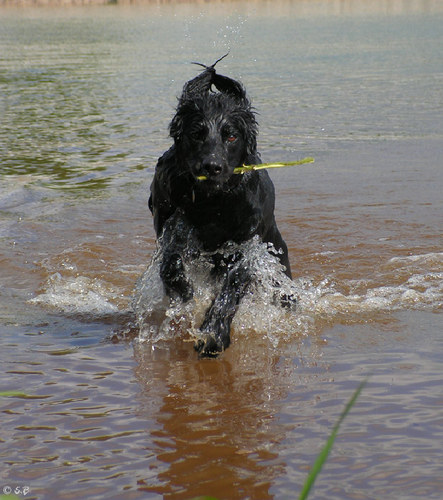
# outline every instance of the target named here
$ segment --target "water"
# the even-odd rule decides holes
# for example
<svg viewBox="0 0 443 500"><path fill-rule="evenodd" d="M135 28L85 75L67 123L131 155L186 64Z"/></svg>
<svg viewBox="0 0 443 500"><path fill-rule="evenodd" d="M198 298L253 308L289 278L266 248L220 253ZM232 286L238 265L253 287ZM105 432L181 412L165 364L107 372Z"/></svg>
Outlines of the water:
<svg viewBox="0 0 443 500"><path fill-rule="evenodd" d="M443 16L441 3L417 0L412 2L333 2L229 3L58 9L2 9L0 13L1 176L0 181L0 356L2 369L0 391L14 391L10 397L1 397L0 487L29 487L26 499L98 498L189 498L204 494L225 498L294 498L351 393L368 373L370 381L342 427L332 453L315 486L313 498L350 499L442 498L442 356L443 262L442 240L443 66L441 56ZM156 159L171 144L166 130L183 83L199 71L188 61L212 62L230 49L230 56L220 63L220 72L243 80L260 116L259 148L264 161L288 161L314 155L316 164L271 171L277 194L276 216L289 248L298 303L297 313L275 310L266 287L247 297L234 320L232 345L218 360L198 360L189 339L207 296L195 310L173 309L161 301L163 311L151 325L160 336L155 342L134 324L133 299L150 288L146 270L157 249L146 198ZM251 256L263 257L262 248L253 245ZM149 309L139 301L142 316Z"/></svg>

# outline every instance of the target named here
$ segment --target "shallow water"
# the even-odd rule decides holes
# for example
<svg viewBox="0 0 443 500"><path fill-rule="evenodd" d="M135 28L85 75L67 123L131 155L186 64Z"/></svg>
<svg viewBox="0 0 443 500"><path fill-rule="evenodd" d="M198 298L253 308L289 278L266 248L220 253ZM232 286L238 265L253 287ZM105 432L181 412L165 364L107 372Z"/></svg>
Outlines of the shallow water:
<svg viewBox="0 0 443 500"><path fill-rule="evenodd" d="M443 257L442 239L443 65L441 57L443 13L440 3L419 0L411 2L294 2L51 9L0 10L0 85L2 125L0 129L0 327L1 391L15 391L1 400L0 487L29 487L26 499L100 498L189 498L204 494L225 498L294 498L350 395L367 374L369 382L343 425L329 459L314 488L313 498L350 499L441 498L442 478ZM122 340L126 333L138 334L131 309L138 279L143 275L157 248L146 198L156 159L170 144L166 130L183 83L197 73L189 61L213 62L230 48L230 56L220 63L220 71L243 80L260 116L259 147L264 161L286 161L314 155L316 164L272 171L277 194L276 217L289 247L299 308L294 314L274 309L265 288L246 298L235 319L231 347L216 360L197 360L185 328L202 311L171 310L185 320L179 329L165 328L157 342L147 339Z"/></svg>

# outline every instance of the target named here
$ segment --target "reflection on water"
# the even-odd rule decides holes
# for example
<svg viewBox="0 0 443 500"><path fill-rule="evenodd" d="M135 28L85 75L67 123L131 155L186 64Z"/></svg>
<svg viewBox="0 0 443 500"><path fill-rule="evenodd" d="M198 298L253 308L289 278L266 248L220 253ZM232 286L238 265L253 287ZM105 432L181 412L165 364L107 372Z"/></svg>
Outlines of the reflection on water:
<svg viewBox="0 0 443 500"><path fill-rule="evenodd" d="M154 351L140 344L136 349L137 377L148 399L152 398L151 388L160 381L164 386L160 401L155 401L154 413L160 426L151 431L151 438L155 443L156 458L158 463L155 476L144 484L143 490L169 495L173 494L183 498L190 498L203 492L223 491L226 498L272 498L270 491L273 480L285 466L278 458L277 445L284 437L283 427L274 424L275 402L285 397L284 388L280 386L284 370L279 364L279 357L275 352L272 356L254 360L259 363L251 367L250 360L226 357L219 363L197 362L188 349L183 353L174 353L173 359L169 353Z"/></svg>
<svg viewBox="0 0 443 500"><path fill-rule="evenodd" d="M442 113L442 4L432 1L241 2L76 9L3 9L0 13L0 101L2 120L0 131L0 321L1 393L0 486L30 486L29 498L181 498L210 494L220 498L295 498L308 471L344 405L362 378L371 373L369 384L344 423L332 453L315 486L314 497L344 499L403 498L441 498L441 402L443 275L441 199ZM146 202L155 159L171 145L166 130L183 83L198 72L188 61L213 62L230 48L230 56L221 62L220 71L243 80L260 116L259 146L264 160L286 161L312 155L316 164L272 172L277 194L277 219L289 247L298 301L297 313L276 314L264 289L243 301L233 324L232 346L217 360L198 360L185 330L173 336L169 326L156 342L138 338L132 310L135 283L141 276L145 293L156 291L146 269L157 247ZM174 309L175 319L189 320L188 311ZM147 294L139 304L142 316L148 309ZM158 331L160 324L155 318L147 327Z"/></svg>

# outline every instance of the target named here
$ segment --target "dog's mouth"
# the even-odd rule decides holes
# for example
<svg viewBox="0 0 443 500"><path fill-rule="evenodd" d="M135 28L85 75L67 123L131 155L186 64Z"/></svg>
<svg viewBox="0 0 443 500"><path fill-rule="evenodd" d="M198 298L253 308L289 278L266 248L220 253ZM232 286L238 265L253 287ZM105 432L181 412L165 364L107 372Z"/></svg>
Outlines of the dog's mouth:
<svg viewBox="0 0 443 500"><path fill-rule="evenodd" d="M197 178L197 182L198 190L204 192L208 195L212 193L220 193L229 191L229 186L225 183L219 180L211 179L207 179L203 180Z"/></svg>
<svg viewBox="0 0 443 500"><path fill-rule="evenodd" d="M213 176L201 175L197 175L196 177L197 181L203 185L208 186L213 185L217 185L221 186L226 183L229 179L229 177L221 176Z"/></svg>
<svg viewBox="0 0 443 500"><path fill-rule="evenodd" d="M233 171L229 171L229 168L219 166L211 168L200 168L195 176L198 184L204 189L221 189L228 184L230 180L233 175Z"/></svg>
<svg viewBox="0 0 443 500"><path fill-rule="evenodd" d="M225 175L209 176L201 174L195 176L198 186L203 190L208 192L223 191L228 191L237 186L240 181L242 176L238 175L234 175L233 173L230 175Z"/></svg>

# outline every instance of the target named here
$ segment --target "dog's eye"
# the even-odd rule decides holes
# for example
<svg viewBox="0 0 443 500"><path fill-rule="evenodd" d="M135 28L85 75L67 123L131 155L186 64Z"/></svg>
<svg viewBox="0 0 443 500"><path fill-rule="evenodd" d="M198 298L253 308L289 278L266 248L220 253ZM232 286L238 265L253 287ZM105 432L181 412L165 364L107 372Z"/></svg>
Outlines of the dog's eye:
<svg viewBox="0 0 443 500"><path fill-rule="evenodd" d="M206 130L203 126L202 128L197 128L191 131L190 134L191 139L195 141L203 141L205 138L206 134Z"/></svg>
<svg viewBox="0 0 443 500"><path fill-rule="evenodd" d="M233 134L229 134L226 139L228 141L226 142L232 143L236 141L237 139L237 137Z"/></svg>

